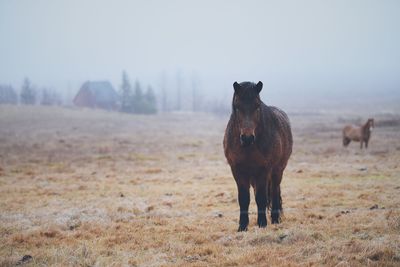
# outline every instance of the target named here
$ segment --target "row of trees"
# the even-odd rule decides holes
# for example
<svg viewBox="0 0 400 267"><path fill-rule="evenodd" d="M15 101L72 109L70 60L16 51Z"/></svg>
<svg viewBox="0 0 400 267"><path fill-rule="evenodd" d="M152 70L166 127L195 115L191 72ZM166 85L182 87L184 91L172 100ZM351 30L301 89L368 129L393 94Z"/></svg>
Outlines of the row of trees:
<svg viewBox="0 0 400 267"><path fill-rule="evenodd" d="M38 103L42 105L61 105L62 103L60 95L53 90L44 88L40 90L38 90L33 86L28 78L25 79L21 88L19 95L18 95L16 90L12 86L8 85L0 85L0 104L18 104L18 103L26 105L34 105Z"/></svg>
<svg viewBox="0 0 400 267"><path fill-rule="evenodd" d="M178 71L175 79L167 79L167 75L163 73L160 81L158 95L161 101L157 103L156 95L152 87L148 86L144 92L141 85L138 80L132 85L126 72L122 72L122 82L118 91L119 99L118 108L121 112L141 114L152 114L157 113L158 108L163 112L191 110L195 112L199 112L226 113L230 111L230 106L225 103L227 101L217 100L207 100L201 93L198 76L192 75L191 79L184 78L187 77ZM22 87L18 91L9 85L0 85L0 104L19 104L32 105L36 104L47 105L61 105L62 101L60 95L53 90L45 88L38 90L33 86L27 77L23 83ZM69 101L67 97L66 104Z"/></svg>
<svg viewBox="0 0 400 267"><path fill-rule="evenodd" d="M120 90L120 110L127 113L146 114L153 114L157 112L157 104L156 97L153 90L151 86L148 87L146 92L144 94L141 88L139 81L136 81L133 89L128 77L127 73L124 71L122 74L122 84Z"/></svg>

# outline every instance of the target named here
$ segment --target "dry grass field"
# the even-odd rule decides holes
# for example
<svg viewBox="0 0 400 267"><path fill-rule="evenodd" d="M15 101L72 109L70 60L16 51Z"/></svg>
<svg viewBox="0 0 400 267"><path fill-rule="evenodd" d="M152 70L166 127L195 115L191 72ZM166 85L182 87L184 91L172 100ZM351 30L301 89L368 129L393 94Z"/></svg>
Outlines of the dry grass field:
<svg viewBox="0 0 400 267"><path fill-rule="evenodd" d="M139 116L100 111L60 108L0 106L0 266L287 266L400 266L400 116L385 114L375 116L375 127L368 150L360 150L358 144L352 142L348 148L341 147L341 127L348 122L361 122L360 115L320 113L310 114L289 114L292 123L294 136L294 150L285 173L282 186L284 217L281 224L259 229L256 225L256 205L252 195L249 231L237 233L239 210L236 197L236 186L224 157L222 147L222 140L227 118L203 114L172 114L153 116Z"/></svg>

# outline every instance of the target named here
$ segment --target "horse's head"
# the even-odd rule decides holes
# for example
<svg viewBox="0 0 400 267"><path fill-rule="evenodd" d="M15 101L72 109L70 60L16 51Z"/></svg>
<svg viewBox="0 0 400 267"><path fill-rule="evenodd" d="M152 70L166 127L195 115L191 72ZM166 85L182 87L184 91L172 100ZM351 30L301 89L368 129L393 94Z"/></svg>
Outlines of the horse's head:
<svg viewBox="0 0 400 267"><path fill-rule="evenodd" d="M373 118L369 118L367 122L368 127L367 127L371 132L374 128L374 119Z"/></svg>
<svg viewBox="0 0 400 267"><path fill-rule="evenodd" d="M256 129L258 124L260 120L261 112L261 102L259 94L264 84L260 81L256 84L249 82L244 82L240 83L235 82L233 85L234 89L234 94L232 106L232 112L234 113L239 129L240 134L238 137L242 146L247 146L251 145L255 142L256 136Z"/></svg>

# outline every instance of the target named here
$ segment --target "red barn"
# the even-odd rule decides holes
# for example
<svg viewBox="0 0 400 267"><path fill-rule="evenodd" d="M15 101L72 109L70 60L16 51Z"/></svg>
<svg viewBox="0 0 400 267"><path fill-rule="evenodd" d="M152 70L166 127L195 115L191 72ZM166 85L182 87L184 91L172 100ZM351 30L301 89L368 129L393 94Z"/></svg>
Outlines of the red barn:
<svg viewBox="0 0 400 267"><path fill-rule="evenodd" d="M118 105L118 99L119 99L118 95L109 81L86 81L81 87L74 99L73 102L76 106L83 107L96 108L100 108L108 110L113 110L117 109Z"/></svg>

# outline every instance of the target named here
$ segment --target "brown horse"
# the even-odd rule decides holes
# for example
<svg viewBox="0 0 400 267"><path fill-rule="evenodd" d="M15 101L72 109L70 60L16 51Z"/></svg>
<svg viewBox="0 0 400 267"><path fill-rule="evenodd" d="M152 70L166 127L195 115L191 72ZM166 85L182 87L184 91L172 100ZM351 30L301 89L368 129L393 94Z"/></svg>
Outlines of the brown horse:
<svg viewBox="0 0 400 267"><path fill-rule="evenodd" d="M355 141L360 142L360 149L364 148L363 147L363 143L365 143L365 147L368 148L369 138L370 140L371 133L374 127L374 120L373 118L369 118L365 124L363 126L359 127L351 125L348 125L344 127L342 132L343 134L343 146L347 147L351 141Z"/></svg>
<svg viewBox="0 0 400 267"><path fill-rule="evenodd" d="M238 84L236 81L233 85L234 91L232 106L232 113L226 129L223 143L225 155L230 166L237 185L240 210L239 226L238 231L246 231L249 222L248 211L250 200L250 184L254 189L258 212L258 227L267 227L266 208L271 209L271 223L279 223L282 210L282 203L280 187L283 173L292 151L293 140L289 120L286 114L281 110L275 107L265 105L260 99L259 94L263 85L261 81L257 83L245 82Z"/></svg>

